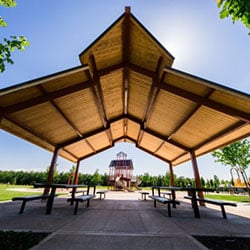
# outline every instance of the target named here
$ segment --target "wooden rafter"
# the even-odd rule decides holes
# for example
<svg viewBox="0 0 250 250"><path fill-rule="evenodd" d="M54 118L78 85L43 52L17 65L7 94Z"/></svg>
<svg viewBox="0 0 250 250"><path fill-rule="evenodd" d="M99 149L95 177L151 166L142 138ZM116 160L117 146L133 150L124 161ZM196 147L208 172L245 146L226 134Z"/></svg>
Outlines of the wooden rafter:
<svg viewBox="0 0 250 250"><path fill-rule="evenodd" d="M22 123L21 123L17 120L9 116L5 116L5 119L10 121L12 123L19 127L23 130L31 134L35 137L36 137L45 142L51 145L52 147L56 147L57 145L51 141L46 137L45 137L41 134L36 131L35 131L26 125L26 126Z"/></svg>
<svg viewBox="0 0 250 250"><path fill-rule="evenodd" d="M48 102L48 100L52 100L71 94L88 88L92 86L93 85L93 81L87 81L68 87L52 92L48 92L46 96L41 96L35 97L26 101L23 101L7 107L1 107L0 110L0 115L6 116L5 115L20 111L24 109L33 107L34 106Z"/></svg>
<svg viewBox="0 0 250 250"><path fill-rule="evenodd" d="M70 121L70 120L63 112L58 106L55 102L54 100L50 99L49 95L48 98L48 100L55 109L68 124L75 133L80 137L82 137L82 135L79 129L75 126L73 122ZM41 85L38 85L37 88L42 92L43 96L47 96L47 93Z"/></svg>
<svg viewBox="0 0 250 250"><path fill-rule="evenodd" d="M78 160L78 157L74 154L68 150L64 148L62 149L60 150L62 150L68 154L76 160Z"/></svg>
<svg viewBox="0 0 250 250"><path fill-rule="evenodd" d="M143 131L158 138L175 146L181 149L186 151L190 151L191 150L190 148L183 145L171 139L169 139L165 136L162 135L151 129L145 128L147 129L143 129Z"/></svg>
<svg viewBox="0 0 250 250"><path fill-rule="evenodd" d="M171 139L179 130L180 129L187 123L185 122L188 122L195 113L199 110L202 105L200 104L196 104L194 108L183 117L179 124L177 124L174 130L169 134L168 139ZM211 96L214 91L215 90L211 90L206 94L205 98L209 98L209 96Z"/></svg>
<svg viewBox="0 0 250 250"><path fill-rule="evenodd" d="M105 151L113 146L114 145L110 145L110 146L105 147L99 150L96 150L96 151L86 155L86 156L79 158L79 161L85 160L85 159L97 154L102 152Z"/></svg>
<svg viewBox="0 0 250 250"><path fill-rule="evenodd" d="M122 26L122 53L123 61L126 65L129 61L130 55L129 56L130 46L130 8L128 7L127 9L126 7L124 19Z"/></svg>
<svg viewBox="0 0 250 250"><path fill-rule="evenodd" d="M160 81L159 82L160 76L160 69L162 65L163 59L164 58L160 57L157 64L155 72L152 78L152 82L150 91L148 97L146 107L145 107L143 119L144 127L145 128L147 127L147 123L153 111L157 98L159 94L159 90L158 86Z"/></svg>
<svg viewBox="0 0 250 250"><path fill-rule="evenodd" d="M95 102L96 102L99 113L101 117L101 121L102 119L105 127L108 119L107 116L107 111L103 93L101 86L100 80L100 76L97 68L95 59L94 55L91 55L90 58L91 65L93 70L93 81L94 81L97 88L97 92L95 88L92 88L95 98ZM101 103L99 105L99 99ZM98 95L99 97L99 98L97 97Z"/></svg>
<svg viewBox="0 0 250 250"><path fill-rule="evenodd" d="M127 65L130 60L130 54L129 56L130 46L130 9L129 7L125 9L125 17L122 26L122 56L124 65L123 70L123 113L126 115L128 112L129 89L129 70ZM128 124L127 118L123 119L123 134L125 138L127 136L128 126L127 122Z"/></svg>
<svg viewBox="0 0 250 250"><path fill-rule="evenodd" d="M92 145L88 140L89 139L85 139L86 144L90 147L93 152L95 153L96 151L94 147Z"/></svg>
<svg viewBox="0 0 250 250"><path fill-rule="evenodd" d="M189 152L191 151L188 151L184 152L176 157L172 159L171 158L171 163L172 163L178 160L179 159L180 159L186 155L191 153Z"/></svg>
<svg viewBox="0 0 250 250"><path fill-rule="evenodd" d="M161 160L170 164L172 162L170 161L169 161L162 157L154 153L153 153L145 148L142 147L138 145L136 145L137 147L138 148L143 151L151 155L152 155L157 158Z"/></svg>
<svg viewBox="0 0 250 250"><path fill-rule="evenodd" d="M99 133L104 132L108 129L110 129L110 128L109 124L107 127L103 127L92 131L84 134L83 133L82 138L76 137L66 141L57 145L59 147L57 148L62 148L67 146L78 142L87 138L91 136L93 136Z"/></svg>
<svg viewBox="0 0 250 250"><path fill-rule="evenodd" d="M209 107L210 108L221 112L226 114L237 118L248 123L250 122L250 114L247 113L233 108L225 105L221 103L214 101L190 92L179 88L164 82L160 82L160 88L178 96L182 97L191 101L198 104Z"/></svg>
<svg viewBox="0 0 250 250"><path fill-rule="evenodd" d="M155 154L162 148L165 143L165 141L161 141L163 142L156 148L156 151L155 149L153 153Z"/></svg>
<svg viewBox="0 0 250 250"><path fill-rule="evenodd" d="M237 122L231 126L227 127L227 128L221 131L209 138L204 141L196 146L196 147L192 149L195 150L196 150L212 142L216 139L221 138L227 135L233 131L239 130L240 128L245 126L245 123L241 121L239 121ZM250 133L247 135L250 136Z"/></svg>

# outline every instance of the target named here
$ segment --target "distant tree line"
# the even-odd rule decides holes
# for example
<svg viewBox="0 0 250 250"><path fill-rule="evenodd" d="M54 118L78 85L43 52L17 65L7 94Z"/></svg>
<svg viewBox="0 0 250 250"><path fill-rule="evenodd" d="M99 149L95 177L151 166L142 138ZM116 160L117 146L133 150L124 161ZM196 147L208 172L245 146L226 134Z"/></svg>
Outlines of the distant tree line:
<svg viewBox="0 0 250 250"><path fill-rule="evenodd" d="M47 178L47 171L42 172L38 172L30 171L31 172L23 171L0 171L0 183L6 183L20 185L33 185L35 182L42 183L46 182ZM170 175L167 171L165 175L152 176L147 173L138 176L140 181L140 187L159 186L169 186L170 180ZM88 184L92 184L104 186L108 185L108 174L100 174L97 169L94 174L84 174L80 173L78 179L78 183ZM201 182L204 187L213 188L217 188L222 185L226 187L229 183L230 185L232 181L228 181L220 180L215 174L213 179L207 180L201 177ZM53 183L67 183L73 180L71 172L63 172L59 173L55 171ZM182 176L178 177L175 174L174 179L174 186L185 187L189 185L195 186L195 179L191 178L187 178Z"/></svg>

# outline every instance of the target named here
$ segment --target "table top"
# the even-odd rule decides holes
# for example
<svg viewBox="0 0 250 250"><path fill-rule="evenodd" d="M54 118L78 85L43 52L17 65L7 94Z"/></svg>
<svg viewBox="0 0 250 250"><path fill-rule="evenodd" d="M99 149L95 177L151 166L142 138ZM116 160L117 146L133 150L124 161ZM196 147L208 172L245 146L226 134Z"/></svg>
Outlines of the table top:
<svg viewBox="0 0 250 250"><path fill-rule="evenodd" d="M83 187L87 187L87 185L83 184L69 184L57 183L59 184L54 183L50 184L42 183L34 183L34 187L37 188L42 187L57 188L70 188Z"/></svg>
<svg viewBox="0 0 250 250"><path fill-rule="evenodd" d="M214 189L202 187L201 188L191 187L184 187L168 186L154 186L151 188L160 189L164 189L178 191L195 191L199 192L200 191L209 192L213 192L214 190Z"/></svg>

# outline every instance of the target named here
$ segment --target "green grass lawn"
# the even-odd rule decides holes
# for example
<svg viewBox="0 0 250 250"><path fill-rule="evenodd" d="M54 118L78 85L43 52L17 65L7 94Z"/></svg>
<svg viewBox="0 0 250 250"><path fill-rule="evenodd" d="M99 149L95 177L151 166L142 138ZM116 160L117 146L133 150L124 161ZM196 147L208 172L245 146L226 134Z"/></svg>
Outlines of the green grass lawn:
<svg viewBox="0 0 250 250"><path fill-rule="evenodd" d="M237 195L221 194L205 194L205 197L208 198L212 199L221 200L237 202L250 202L250 196L246 195Z"/></svg>
<svg viewBox="0 0 250 250"><path fill-rule="evenodd" d="M20 196L24 196L36 194L40 194L31 186L14 185L0 184L0 201L5 201L10 200L14 197ZM30 191L18 191L14 189L21 188L20 189L24 188L29 190L30 188Z"/></svg>
<svg viewBox="0 0 250 250"><path fill-rule="evenodd" d="M37 189L33 188L33 186L21 185L20 185L1 184L0 185L0 201L6 201L10 200L14 197L21 196L27 196L37 194L42 194L42 192L38 192ZM97 190L104 190L108 188L105 186L97 186ZM58 195L65 194L64 192L59 192ZM22 189L27 189L24 191L22 191ZM20 189L21 190L16 190L16 189Z"/></svg>
<svg viewBox="0 0 250 250"><path fill-rule="evenodd" d="M33 186L19 185L14 185L0 184L0 201L5 201L10 200L14 197L21 196L26 196L35 194L39 194L36 189L33 188ZM211 194L205 194L206 199L207 198L220 200L224 200L236 202L250 202L250 196L246 195L239 195L219 194L213 194L209 193ZM98 191L99 190L105 190L108 188L105 186L97 186ZM143 188L143 190L149 190L152 188ZM21 189L27 189L24 191ZM16 190L16 189L20 189L20 190Z"/></svg>

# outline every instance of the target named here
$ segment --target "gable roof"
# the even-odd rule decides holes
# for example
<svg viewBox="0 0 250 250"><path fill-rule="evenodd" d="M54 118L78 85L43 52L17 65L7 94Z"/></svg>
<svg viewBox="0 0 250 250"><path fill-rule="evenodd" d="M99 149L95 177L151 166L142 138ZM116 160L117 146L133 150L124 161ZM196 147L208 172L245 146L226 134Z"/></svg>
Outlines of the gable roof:
<svg viewBox="0 0 250 250"><path fill-rule="evenodd" d="M128 159L124 160L112 160L110 163L109 168L121 169L125 168L123 169L133 169L133 164L132 159Z"/></svg>
<svg viewBox="0 0 250 250"><path fill-rule="evenodd" d="M82 65L71 69L11 87L0 90L0 128L41 147L50 151L58 149L61 156L73 162L81 160L112 147L119 142L128 142L135 143L136 147L158 158L170 163L174 166L189 160L191 151L199 156L250 135L250 96L223 86L172 68L174 58L145 28L130 12L130 8L126 8L124 14L87 48L79 56Z"/></svg>

